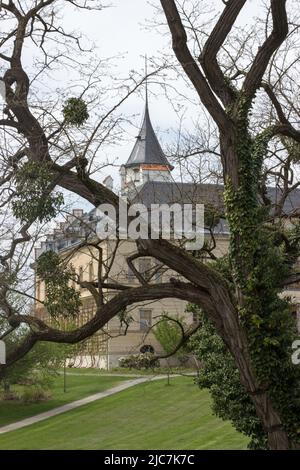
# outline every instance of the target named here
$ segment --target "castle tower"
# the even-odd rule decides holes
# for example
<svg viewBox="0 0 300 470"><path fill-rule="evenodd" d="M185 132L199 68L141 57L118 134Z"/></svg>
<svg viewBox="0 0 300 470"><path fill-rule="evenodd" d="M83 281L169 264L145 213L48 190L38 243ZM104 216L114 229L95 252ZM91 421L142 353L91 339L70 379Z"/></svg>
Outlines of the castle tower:
<svg viewBox="0 0 300 470"><path fill-rule="evenodd" d="M150 181L172 181L172 177L171 172L173 168L164 154L151 123L149 112L147 91L146 94L146 102L143 122L141 128L130 156L125 165L120 168L121 180L121 189L122 195L136 194L145 182Z"/></svg>

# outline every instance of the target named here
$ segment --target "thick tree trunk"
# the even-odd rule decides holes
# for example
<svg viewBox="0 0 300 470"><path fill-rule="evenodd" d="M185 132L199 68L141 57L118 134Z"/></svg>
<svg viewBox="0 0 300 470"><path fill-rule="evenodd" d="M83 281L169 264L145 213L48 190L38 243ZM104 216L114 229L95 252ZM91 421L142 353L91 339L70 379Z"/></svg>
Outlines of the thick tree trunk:
<svg viewBox="0 0 300 470"><path fill-rule="evenodd" d="M288 450L290 447L288 436L283 426L279 413L274 407L268 393L265 387L257 381L251 364L251 360L248 348L248 342L246 333L237 319L237 323L233 329L236 335L233 340L239 338L239 342L243 345L242 349L236 348L234 343L228 346L234 357L240 373L241 381L252 400L255 406L256 412L268 437L268 445L270 450ZM229 178L231 185L237 191L243 183L239 177L239 149L236 148L234 136L222 135L220 139L225 181ZM232 262L245 268L242 272L246 282L251 270L250 266L245 266L243 260L238 258L243 251L243 241L239 233L231 235L236 247L242 247L236 250L236 256L233 256ZM244 296L238 280L236 280L236 301L241 308L245 307ZM245 211L245 227L249 216ZM249 155L249 162L252 156L253 155ZM241 219L238 223L244 223ZM239 315L233 313L232 316ZM228 208L229 212L232 209ZM255 224L255 219L252 223Z"/></svg>
<svg viewBox="0 0 300 470"><path fill-rule="evenodd" d="M237 309L231 296L227 285L205 265L196 261L188 254L164 241L141 240L139 245L140 251L158 258L162 262L177 271L199 288L199 300L195 302L199 307L203 309L215 326L216 330L227 346L233 357L240 374L241 383L253 401L257 415L261 421L263 427L268 435L269 449L274 450L286 450L290 448L289 440L287 434L284 430L279 414L273 405L266 389L257 380L251 364L247 338L244 329L240 323Z"/></svg>
<svg viewBox="0 0 300 470"><path fill-rule="evenodd" d="M276 410L274 410L272 403L269 397L267 392L258 392L258 394L255 394L252 398L256 408L258 416L259 416L268 435L268 444L270 450L286 450L290 449L290 445L289 441L288 436L284 429L279 415Z"/></svg>
<svg viewBox="0 0 300 470"><path fill-rule="evenodd" d="M251 364L251 360L248 349L248 344L247 339L242 327L239 323L237 313L230 305L222 304L220 301L217 305L219 313L223 318L223 326L220 330L219 323L214 322L217 331L227 345L233 356L240 375L241 382L254 404L258 416L264 429L268 435L268 445L270 450L288 450L290 447L288 436L283 426L279 413L274 407L268 393L257 380Z"/></svg>

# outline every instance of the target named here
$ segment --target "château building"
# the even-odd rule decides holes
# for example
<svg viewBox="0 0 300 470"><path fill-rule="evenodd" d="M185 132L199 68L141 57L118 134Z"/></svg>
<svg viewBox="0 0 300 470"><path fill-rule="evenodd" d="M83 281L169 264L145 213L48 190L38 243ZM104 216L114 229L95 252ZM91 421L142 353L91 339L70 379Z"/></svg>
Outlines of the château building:
<svg viewBox="0 0 300 470"><path fill-rule="evenodd" d="M222 185L185 183L173 181L172 173L173 167L165 156L152 126L147 99L146 101L143 121L132 151L126 163L120 168L121 184L121 195L126 196L129 200L142 203L148 207L152 204L201 203L223 209L223 189ZM129 354L151 349L158 353L163 352L151 329L163 314L184 319L188 325L198 320L186 311L186 303L174 298L136 304L109 322L105 329L84 342L74 362L76 366L110 368L118 365L118 359ZM88 289L79 284L85 281L96 281L98 274L98 251L85 244L84 240L96 240L97 212L95 208L91 212L85 213L81 210L74 210L67 220L59 225L36 250L36 258L49 249L59 253L62 258L67 259L75 273L74 288L80 291L82 302L81 312L76 321L78 326L92 318L96 310L95 303ZM131 287L139 282L125 260L135 252L135 243L124 239L117 244L112 240L101 241L101 274L107 285L103 290L104 299L110 299L118 290L108 287L113 283ZM163 267L151 258L144 257L137 260L136 269L152 283L167 281L176 275ZM228 248L229 229L225 219L221 218L214 228L215 243L214 254L220 256L224 255ZM35 313L46 321L50 320L47 312L41 303L45 298L45 287L40 280L36 278L35 289ZM286 200L284 209L288 214L300 207L300 190L293 190ZM287 293L293 298L296 306L300 301L300 285L289 286ZM268 195L275 205L278 194L276 188L269 188ZM112 177L107 177L104 183L113 190ZM300 325L300 318L298 313L298 321Z"/></svg>

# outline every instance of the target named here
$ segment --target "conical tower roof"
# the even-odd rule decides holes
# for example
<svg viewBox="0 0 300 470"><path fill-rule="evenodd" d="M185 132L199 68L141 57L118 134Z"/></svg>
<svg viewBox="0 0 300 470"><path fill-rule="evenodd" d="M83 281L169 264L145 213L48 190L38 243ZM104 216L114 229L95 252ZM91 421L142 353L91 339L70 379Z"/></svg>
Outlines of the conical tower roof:
<svg viewBox="0 0 300 470"><path fill-rule="evenodd" d="M152 165L167 166L171 171L173 167L169 162L164 153L160 145L151 123L148 104L148 100L146 98L146 103L144 117L142 125L138 136L137 137L136 142L128 160L124 167L130 167L142 165Z"/></svg>

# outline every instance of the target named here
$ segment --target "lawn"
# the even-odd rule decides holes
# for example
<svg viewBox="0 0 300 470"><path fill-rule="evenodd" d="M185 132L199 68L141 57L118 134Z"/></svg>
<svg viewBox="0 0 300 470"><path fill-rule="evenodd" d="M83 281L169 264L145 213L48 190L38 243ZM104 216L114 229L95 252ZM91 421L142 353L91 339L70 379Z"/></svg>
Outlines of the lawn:
<svg viewBox="0 0 300 470"><path fill-rule="evenodd" d="M171 385L167 385L165 380L144 383L106 398L20 430L11 432L0 436L0 449L63 449L67 450L102 449L112 450L123 449L159 449L163 450L172 449L245 449L247 445L247 439L235 431L230 423L222 421L212 415L210 407L210 397L207 391L200 391L193 383L193 378L176 377L171 379Z"/></svg>
<svg viewBox="0 0 300 470"><path fill-rule="evenodd" d="M105 390L115 386L120 382L128 379L120 377L109 377L97 375L87 378L79 375L77 376L67 376L67 390L64 394L63 385L63 376L56 377L51 387L51 399L43 402L31 404L26 404L20 401L0 401L0 427L11 423L34 415L65 404L82 398Z"/></svg>
<svg viewBox="0 0 300 470"><path fill-rule="evenodd" d="M143 369L141 370L125 368L118 367L120 368L113 368L108 371L104 369L86 368L72 368L68 370L68 373L79 373L83 375L96 375L94 374L101 375L120 375L145 376L150 375L150 376L163 374L164 375L168 373L175 374L196 374L196 368L175 367L171 368L163 367L155 368L154 370L150 369Z"/></svg>

